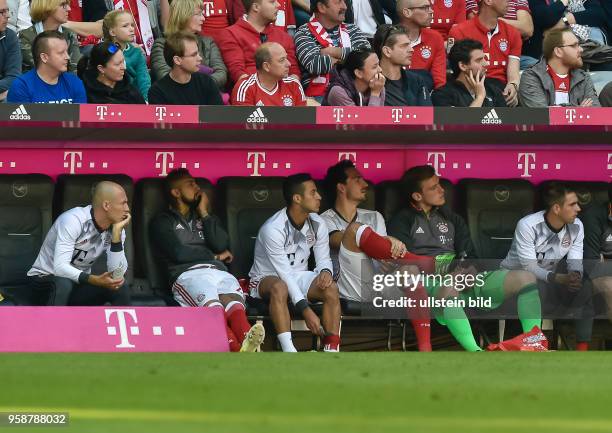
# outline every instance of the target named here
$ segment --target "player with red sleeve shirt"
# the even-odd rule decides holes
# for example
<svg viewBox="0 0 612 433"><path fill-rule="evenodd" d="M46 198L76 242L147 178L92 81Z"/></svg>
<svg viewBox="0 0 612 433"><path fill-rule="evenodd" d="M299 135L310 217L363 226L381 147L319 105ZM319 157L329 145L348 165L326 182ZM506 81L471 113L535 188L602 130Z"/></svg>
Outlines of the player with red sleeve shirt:
<svg viewBox="0 0 612 433"><path fill-rule="evenodd" d="M255 60L257 72L245 78L235 85L232 94L232 105L266 106L306 106L306 98L300 82L297 78L289 76L290 63L284 48L279 43L263 43L255 53ZM253 113L254 119L258 117L258 113Z"/></svg>
<svg viewBox="0 0 612 433"><path fill-rule="evenodd" d="M522 43L521 35L514 27L499 19L507 13L508 0L482 0L479 14L468 21L453 27L450 31L448 43L451 47L455 40L470 39L476 40L482 43L485 57L489 64L487 71L487 77L501 89L509 107L515 107L518 103L518 89L520 62Z"/></svg>
<svg viewBox="0 0 612 433"><path fill-rule="evenodd" d="M439 32L445 41L448 39L450 30L453 25L462 23L466 21L466 5L465 0L432 0L433 16L431 24L431 28Z"/></svg>
<svg viewBox="0 0 612 433"><path fill-rule="evenodd" d="M446 54L443 37L435 30L428 28L431 24L433 18L431 5L428 0L398 0L397 7L400 25L405 29L411 41L411 45L413 49L412 58L410 66L411 70L417 70L427 71L433 81L433 88L438 88L446 85Z"/></svg>

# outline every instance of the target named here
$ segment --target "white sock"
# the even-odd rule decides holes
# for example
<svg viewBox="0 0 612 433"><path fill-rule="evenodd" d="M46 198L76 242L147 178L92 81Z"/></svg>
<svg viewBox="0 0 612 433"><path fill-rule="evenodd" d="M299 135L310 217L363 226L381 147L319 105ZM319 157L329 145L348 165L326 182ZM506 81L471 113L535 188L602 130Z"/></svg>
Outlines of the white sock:
<svg viewBox="0 0 612 433"><path fill-rule="evenodd" d="M277 337L281 346L283 352L297 352L297 350L294 346L292 340L291 332L285 332L277 335Z"/></svg>

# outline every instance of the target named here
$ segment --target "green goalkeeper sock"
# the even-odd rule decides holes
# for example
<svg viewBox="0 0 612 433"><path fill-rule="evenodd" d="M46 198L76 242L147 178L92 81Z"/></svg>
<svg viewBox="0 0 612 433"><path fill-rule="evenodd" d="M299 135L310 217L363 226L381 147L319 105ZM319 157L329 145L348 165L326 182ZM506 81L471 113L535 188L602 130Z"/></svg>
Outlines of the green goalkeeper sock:
<svg viewBox="0 0 612 433"><path fill-rule="evenodd" d="M446 307L443 314L446 325L452 335L466 351L471 352L481 351L482 350L476 342L469 322L463 308L455 307Z"/></svg>
<svg viewBox="0 0 612 433"><path fill-rule="evenodd" d="M537 284L529 284L522 289L517 298L517 306L518 316L522 326L523 332L529 332L535 326L541 327L541 305L538 288Z"/></svg>

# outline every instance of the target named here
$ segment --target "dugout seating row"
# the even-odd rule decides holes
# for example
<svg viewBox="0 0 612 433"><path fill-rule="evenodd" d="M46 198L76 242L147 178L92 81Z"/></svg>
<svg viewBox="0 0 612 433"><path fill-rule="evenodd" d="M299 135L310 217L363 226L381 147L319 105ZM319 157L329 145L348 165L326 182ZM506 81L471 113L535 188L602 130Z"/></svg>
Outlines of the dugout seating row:
<svg viewBox="0 0 612 433"><path fill-rule="evenodd" d="M130 266L126 279L131 285L135 304L158 305L171 302L164 273L156 262L148 234L150 220L166 206L163 190L163 179L157 178L144 179L134 184L127 175L60 175L55 183L45 175L33 174L29 175L0 175L0 290L9 295L19 292L18 288L26 285L25 274L35 259L46 234L55 218L64 211L73 207L90 203L92 187L101 180L113 180L124 187L132 206L134 222L128 227L125 250ZM521 217L539 208L539 192L545 183L536 187L523 179L492 180L466 179L454 184L443 179L443 186L447 192L447 205L465 217L479 257L502 259L510 246L516 224ZM213 210L223 221L228 231L235 258L229 270L239 278L246 277L252 263L255 238L262 223L284 205L282 195L282 177L226 177L219 180L215 187L206 179L198 179L199 185L209 193ZM384 181L372 187L364 207L379 210L387 221L402 204L398 181ZM607 202L608 183L602 182L570 182L578 192L580 204L584 209L596 202ZM104 266L104 257L95 266Z"/></svg>

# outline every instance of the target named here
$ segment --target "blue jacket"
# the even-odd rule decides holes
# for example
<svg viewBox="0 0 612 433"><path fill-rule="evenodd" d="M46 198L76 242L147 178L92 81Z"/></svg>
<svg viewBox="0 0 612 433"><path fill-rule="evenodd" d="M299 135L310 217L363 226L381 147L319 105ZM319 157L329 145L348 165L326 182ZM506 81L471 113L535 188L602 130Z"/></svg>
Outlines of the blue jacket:
<svg viewBox="0 0 612 433"><path fill-rule="evenodd" d="M4 32L0 32L0 93L7 91L11 86L13 80L21 74L21 65L22 61L20 47L18 38L15 32L7 28Z"/></svg>

